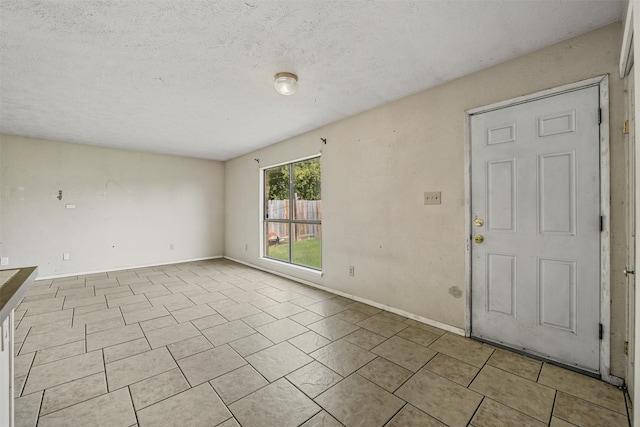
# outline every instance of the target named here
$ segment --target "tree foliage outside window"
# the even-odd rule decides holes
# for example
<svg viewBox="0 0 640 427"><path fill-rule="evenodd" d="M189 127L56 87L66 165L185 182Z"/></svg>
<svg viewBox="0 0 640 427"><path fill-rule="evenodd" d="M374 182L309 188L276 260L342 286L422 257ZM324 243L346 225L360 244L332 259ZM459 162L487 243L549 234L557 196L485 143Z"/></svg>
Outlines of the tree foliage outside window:
<svg viewBox="0 0 640 427"><path fill-rule="evenodd" d="M265 257L317 269L321 269L321 221L322 211L321 188L321 166L320 157L310 159L265 169L264 174L264 198L265 202L264 211Z"/></svg>
<svg viewBox="0 0 640 427"><path fill-rule="evenodd" d="M321 200L321 184L320 180L321 174L321 166L319 157L307 161L299 162L294 164L294 174L295 194L297 199L302 200ZM268 182L267 184L269 200L285 200L289 198L290 182L289 183L290 169L290 164L268 169Z"/></svg>

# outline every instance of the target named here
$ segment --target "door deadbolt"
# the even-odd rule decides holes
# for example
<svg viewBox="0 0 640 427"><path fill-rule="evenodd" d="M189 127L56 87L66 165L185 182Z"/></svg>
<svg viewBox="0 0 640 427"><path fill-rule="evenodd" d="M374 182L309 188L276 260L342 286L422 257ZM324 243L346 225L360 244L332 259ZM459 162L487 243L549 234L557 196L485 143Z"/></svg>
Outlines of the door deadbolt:
<svg viewBox="0 0 640 427"><path fill-rule="evenodd" d="M477 243L482 243L484 241L484 237L482 235L478 234L477 233L474 237L474 241Z"/></svg>
<svg viewBox="0 0 640 427"><path fill-rule="evenodd" d="M483 220L479 218L475 218L474 221L474 225L477 227L482 227L484 223L484 221Z"/></svg>

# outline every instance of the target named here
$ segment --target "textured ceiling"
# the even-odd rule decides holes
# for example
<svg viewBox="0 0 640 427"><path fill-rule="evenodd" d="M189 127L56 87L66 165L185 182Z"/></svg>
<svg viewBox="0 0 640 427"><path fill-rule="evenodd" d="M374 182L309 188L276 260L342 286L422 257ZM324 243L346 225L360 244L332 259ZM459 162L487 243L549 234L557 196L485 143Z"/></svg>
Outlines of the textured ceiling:
<svg viewBox="0 0 640 427"><path fill-rule="evenodd" d="M470 0L369 0L247 0L243 1L141 0L1 0L0 5L0 132L65 141L222 160L229 159L427 88L620 19L623 12L624 0ZM301 80L298 94L287 98L277 94L273 87L273 74L282 71L295 72Z"/></svg>

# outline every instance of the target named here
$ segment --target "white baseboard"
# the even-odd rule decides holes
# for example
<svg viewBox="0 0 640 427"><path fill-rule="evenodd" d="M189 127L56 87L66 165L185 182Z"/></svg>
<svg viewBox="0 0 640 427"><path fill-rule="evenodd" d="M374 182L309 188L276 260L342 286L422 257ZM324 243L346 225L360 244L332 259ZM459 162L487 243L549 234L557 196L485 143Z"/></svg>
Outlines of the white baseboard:
<svg viewBox="0 0 640 427"><path fill-rule="evenodd" d="M167 265L177 264L223 258L223 256L214 256L212 257L208 257L174 261L142 265L130 266L124 266L115 268L83 272L67 273L59 275L54 275L38 277L35 281L77 276L95 274L117 271L153 267Z"/></svg>
<svg viewBox="0 0 640 427"><path fill-rule="evenodd" d="M465 335L464 329L455 327L438 321L427 318L411 313L354 295L327 287L302 279L283 273L230 257L224 256L223 258L263 271L303 284L337 295L344 297L391 312L434 327L463 336Z"/></svg>

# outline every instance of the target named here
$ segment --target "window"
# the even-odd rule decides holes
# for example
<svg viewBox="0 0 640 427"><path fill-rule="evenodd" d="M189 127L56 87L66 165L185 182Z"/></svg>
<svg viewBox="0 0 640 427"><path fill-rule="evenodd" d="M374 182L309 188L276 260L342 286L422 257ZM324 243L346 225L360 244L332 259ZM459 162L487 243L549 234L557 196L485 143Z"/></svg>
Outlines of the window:
<svg viewBox="0 0 640 427"><path fill-rule="evenodd" d="M322 206L321 193L321 166L320 157L313 158L264 169L264 223L265 243L264 254L268 258L320 270L322 266L321 251L322 228L321 223Z"/></svg>

